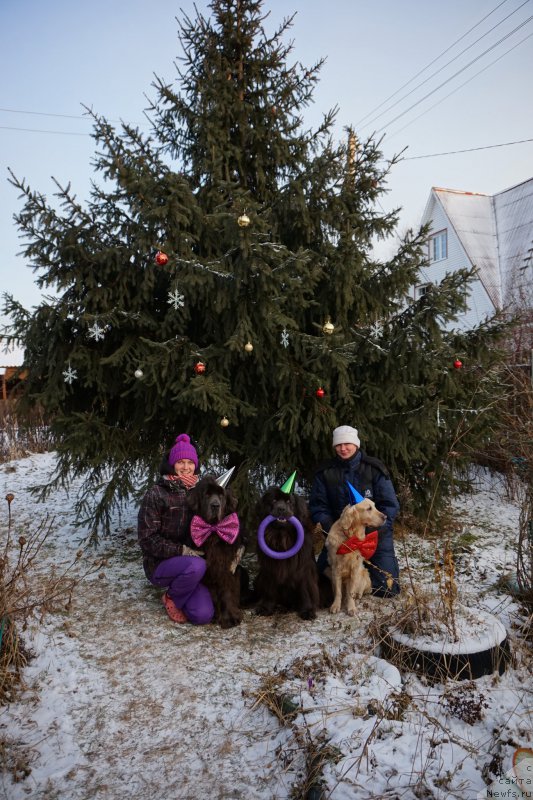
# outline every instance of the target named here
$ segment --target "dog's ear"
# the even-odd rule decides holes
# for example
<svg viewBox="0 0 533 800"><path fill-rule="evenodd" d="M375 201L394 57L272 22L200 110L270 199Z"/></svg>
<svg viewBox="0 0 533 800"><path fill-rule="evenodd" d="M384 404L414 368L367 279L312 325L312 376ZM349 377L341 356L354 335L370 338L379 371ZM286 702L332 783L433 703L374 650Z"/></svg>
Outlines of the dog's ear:
<svg viewBox="0 0 533 800"><path fill-rule="evenodd" d="M304 497L296 494L292 494L291 499L294 509L295 515L300 522L305 523L310 521L310 515L307 503Z"/></svg>
<svg viewBox="0 0 533 800"><path fill-rule="evenodd" d="M194 488L190 490L187 494L186 500L188 508L195 514L199 514L200 510L200 498L199 483Z"/></svg>
<svg viewBox="0 0 533 800"><path fill-rule="evenodd" d="M236 512L238 504L238 500L231 490L228 487L225 491L226 505L226 514L228 515L232 513Z"/></svg>
<svg viewBox="0 0 533 800"><path fill-rule="evenodd" d="M261 520L271 513L271 509L273 501L272 488L266 491L257 502L255 506L255 516Z"/></svg>
<svg viewBox="0 0 533 800"><path fill-rule="evenodd" d="M340 518L344 531L350 530L359 524L359 512L356 506L350 505L346 505L342 512Z"/></svg>

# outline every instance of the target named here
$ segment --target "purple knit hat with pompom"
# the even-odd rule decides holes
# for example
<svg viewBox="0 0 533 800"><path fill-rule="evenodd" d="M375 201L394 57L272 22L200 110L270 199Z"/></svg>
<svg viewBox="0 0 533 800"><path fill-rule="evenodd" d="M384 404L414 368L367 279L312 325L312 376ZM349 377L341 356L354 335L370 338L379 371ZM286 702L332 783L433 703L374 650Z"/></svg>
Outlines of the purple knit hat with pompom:
<svg viewBox="0 0 533 800"><path fill-rule="evenodd" d="M190 441L190 437L186 434L180 434L176 439L175 443L169 453L168 462L172 468L178 460L188 459L194 462L196 470L198 467L198 458L196 450Z"/></svg>

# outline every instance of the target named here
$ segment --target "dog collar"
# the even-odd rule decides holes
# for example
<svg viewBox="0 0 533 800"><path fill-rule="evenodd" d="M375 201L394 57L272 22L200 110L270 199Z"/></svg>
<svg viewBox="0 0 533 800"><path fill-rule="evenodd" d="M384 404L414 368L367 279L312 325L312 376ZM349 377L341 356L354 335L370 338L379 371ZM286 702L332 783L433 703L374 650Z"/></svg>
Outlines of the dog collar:
<svg viewBox="0 0 533 800"><path fill-rule="evenodd" d="M378 542L378 532L375 530L365 536L364 540L360 540L353 536L345 540L336 551L338 555L347 554L351 552L360 551L363 558L368 559L372 557L376 551Z"/></svg>
<svg viewBox="0 0 533 800"><path fill-rule="evenodd" d="M268 514L259 525L257 536L259 546L263 553L271 558L279 560L287 559L297 554L302 547L304 542L304 531L301 522L294 516L289 517L286 521L293 525L297 534L297 538L293 547L285 551L276 551L269 548L265 541L265 531L269 524L278 518Z"/></svg>

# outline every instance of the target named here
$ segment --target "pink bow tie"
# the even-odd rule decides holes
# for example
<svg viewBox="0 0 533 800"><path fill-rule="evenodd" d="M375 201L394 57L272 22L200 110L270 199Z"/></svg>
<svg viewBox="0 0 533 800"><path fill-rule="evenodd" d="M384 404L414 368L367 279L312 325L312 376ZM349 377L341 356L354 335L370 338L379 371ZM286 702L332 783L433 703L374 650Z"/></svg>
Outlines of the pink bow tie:
<svg viewBox="0 0 533 800"><path fill-rule="evenodd" d="M212 533L216 533L221 539L229 544L233 544L237 537L239 532L239 520L236 513L232 513L216 524L211 524L206 522L198 515L193 516L190 527L191 537L194 543L197 547L201 547Z"/></svg>

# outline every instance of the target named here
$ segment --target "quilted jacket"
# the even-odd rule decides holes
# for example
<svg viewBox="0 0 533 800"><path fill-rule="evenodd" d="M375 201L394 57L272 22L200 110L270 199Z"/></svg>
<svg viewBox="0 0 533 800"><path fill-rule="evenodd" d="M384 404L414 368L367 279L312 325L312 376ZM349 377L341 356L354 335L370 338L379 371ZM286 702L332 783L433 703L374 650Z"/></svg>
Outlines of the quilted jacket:
<svg viewBox="0 0 533 800"><path fill-rule="evenodd" d="M146 574L149 579L160 562L169 558L182 554L182 548L188 537L190 522L192 515L187 506L187 491L180 482L171 482L162 477L147 491L142 500L138 516L138 539L143 556L143 566Z"/></svg>

